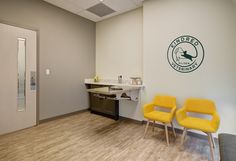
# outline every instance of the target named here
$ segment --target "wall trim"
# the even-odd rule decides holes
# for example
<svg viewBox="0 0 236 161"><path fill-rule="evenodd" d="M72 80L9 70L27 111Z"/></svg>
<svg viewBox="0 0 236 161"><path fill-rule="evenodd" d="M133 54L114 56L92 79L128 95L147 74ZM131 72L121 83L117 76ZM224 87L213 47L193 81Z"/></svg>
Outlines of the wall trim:
<svg viewBox="0 0 236 161"><path fill-rule="evenodd" d="M80 113L86 112L89 110L87 109L84 109L80 110L73 112L61 115L49 118L45 119L39 120L39 124L41 124L55 120L67 117L79 114Z"/></svg>
<svg viewBox="0 0 236 161"><path fill-rule="evenodd" d="M86 112L90 112L90 110L88 109L82 109L84 110L79 110L74 112L61 115L50 118L44 119L39 121L39 124L47 123L48 122L63 118L75 115ZM208 137L206 135L198 134L200 133L195 133L191 131L188 131L187 134L189 136L204 140L208 140ZM137 120L136 120L129 118L121 116L119 116L119 120L116 121L127 120L128 120L136 124L146 124L147 122L148 121L142 120L143 121ZM1 135L0 136L6 136L4 135L15 133L24 130L32 128L33 127L30 127L16 131ZM178 128L175 128L176 133L181 134L183 133L183 130ZM155 124L155 127L162 129L164 129L164 125L159 124ZM168 126L168 131L172 131L171 127ZM218 138L213 137L216 142L218 142ZM32 126L34 127L38 126L36 125L37 126ZM150 126L152 126L151 124ZM152 125L152 122L151 123Z"/></svg>

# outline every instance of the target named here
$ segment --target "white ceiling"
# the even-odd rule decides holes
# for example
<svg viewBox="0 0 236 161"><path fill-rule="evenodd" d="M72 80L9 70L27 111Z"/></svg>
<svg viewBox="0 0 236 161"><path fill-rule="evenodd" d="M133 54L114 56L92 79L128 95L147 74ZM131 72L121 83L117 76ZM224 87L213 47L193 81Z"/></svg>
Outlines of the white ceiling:
<svg viewBox="0 0 236 161"><path fill-rule="evenodd" d="M103 3L111 8L116 11L116 12L106 16L102 17L100 17L86 10L87 9L101 2L100 0L43 0L45 1L59 7L64 9L81 16L91 20L97 22L116 15L123 13L127 11L132 10L141 6L144 0L103 0L102 3Z"/></svg>

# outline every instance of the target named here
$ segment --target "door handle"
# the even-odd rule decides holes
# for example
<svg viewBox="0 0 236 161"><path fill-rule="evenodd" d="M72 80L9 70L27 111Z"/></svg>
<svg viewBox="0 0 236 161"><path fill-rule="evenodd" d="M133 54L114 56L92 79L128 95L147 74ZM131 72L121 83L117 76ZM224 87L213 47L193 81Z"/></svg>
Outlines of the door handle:
<svg viewBox="0 0 236 161"><path fill-rule="evenodd" d="M36 90L36 84L37 86L36 81L36 72L35 71L31 71L30 74L30 89L32 90Z"/></svg>

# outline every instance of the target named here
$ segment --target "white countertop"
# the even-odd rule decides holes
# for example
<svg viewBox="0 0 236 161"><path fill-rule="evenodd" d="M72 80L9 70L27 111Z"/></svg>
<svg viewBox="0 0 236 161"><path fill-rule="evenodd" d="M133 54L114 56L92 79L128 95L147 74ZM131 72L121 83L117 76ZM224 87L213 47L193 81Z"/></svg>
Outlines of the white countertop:
<svg viewBox="0 0 236 161"><path fill-rule="evenodd" d="M144 87L143 83L142 85L133 85L127 82L130 82L127 80L122 81L125 83L118 83L118 81L116 80L102 79L98 82L94 82L94 79L85 79L84 82L86 84L102 85L114 86L129 87L133 87L142 88Z"/></svg>

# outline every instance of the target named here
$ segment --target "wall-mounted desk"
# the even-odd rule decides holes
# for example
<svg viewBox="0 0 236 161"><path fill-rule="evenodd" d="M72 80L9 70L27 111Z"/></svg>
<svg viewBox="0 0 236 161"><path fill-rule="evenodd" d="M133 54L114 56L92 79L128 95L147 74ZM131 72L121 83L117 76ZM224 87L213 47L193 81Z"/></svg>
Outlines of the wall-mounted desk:
<svg viewBox="0 0 236 161"><path fill-rule="evenodd" d="M94 82L90 79L85 79L85 83L87 87L87 91L89 92L90 100L90 108L91 112L97 114L101 115L118 120L119 118L119 100L138 101L139 99L139 94L140 90L144 87L143 85L139 85L121 84L114 82L110 81L106 81Z"/></svg>

